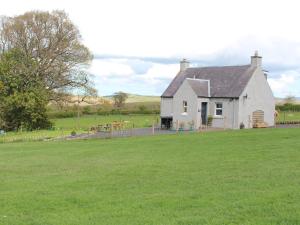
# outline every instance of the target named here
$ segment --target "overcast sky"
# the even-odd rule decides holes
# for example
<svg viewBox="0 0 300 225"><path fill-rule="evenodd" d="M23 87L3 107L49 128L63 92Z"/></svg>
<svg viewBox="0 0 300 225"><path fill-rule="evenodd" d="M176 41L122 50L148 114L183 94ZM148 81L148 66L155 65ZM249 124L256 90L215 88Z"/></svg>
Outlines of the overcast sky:
<svg viewBox="0 0 300 225"><path fill-rule="evenodd" d="M152 95L160 95L179 70L179 59L188 58L193 66L228 65L250 64L250 56L257 50L263 57L263 68L269 71L269 82L276 97L284 97L288 95L300 96L300 30L299 26L300 16L300 2L288 0L283 1L241 0L205 0L153 0L149 1L137 0L87 0L83 1L55 0L0 0L2 3L0 9L0 15L13 16L32 10L47 10L60 9L65 10L80 30L84 43L88 46L95 56L90 69L91 73L95 75L95 83L100 95L107 95L119 90L134 93Z"/></svg>

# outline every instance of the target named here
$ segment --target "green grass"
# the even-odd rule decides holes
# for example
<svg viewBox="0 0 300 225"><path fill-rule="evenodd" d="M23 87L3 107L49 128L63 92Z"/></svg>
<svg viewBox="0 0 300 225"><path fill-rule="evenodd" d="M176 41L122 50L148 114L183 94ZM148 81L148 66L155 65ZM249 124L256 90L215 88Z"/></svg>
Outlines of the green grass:
<svg viewBox="0 0 300 225"><path fill-rule="evenodd" d="M119 139L57 142L37 142L0 144L0 225L92 225L99 224L108 225L197 225L201 224L286 225L300 224L300 143L299 139L300 129L263 129L259 130L248 130L172 135Z"/></svg>
<svg viewBox="0 0 300 225"><path fill-rule="evenodd" d="M95 125L110 123L114 121L127 121L129 125L130 126L134 125L134 127L148 127L152 126L152 122L157 123L159 120L159 115L153 115L149 114L151 115L110 115L106 116L98 115L92 115L82 116L79 120L75 117L76 118L66 118L53 120L54 123L57 128L60 128L70 130L75 130L79 128L79 129L84 130L88 129L92 126L97 126Z"/></svg>
<svg viewBox="0 0 300 225"><path fill-rule="evenodd" d="M154 115L148 114L150 115L111 115L105 116L95 115L81 116L78 121L78 118L68 118L56 119L52 120L55 126L55 130L44 130L29 132L9 132L4 135L0 135L0 143L9 142L37 141L50 138L61 137L69 135L74 130L78 134L82 133L86 133L92 126L96 126L100 124L105 124L110 123L114 121L128 121L125 124L125 128L129 128L136 127L134 128L147 127L151 127L153 122L157 124L159 120L159 115Z"/></svg>
<svg viewBox="0 0 300 225"><path fill-rule="evenodd" d="M280 122L289 121L300 121L300 112L279 112L279 117L275 120Z"/></svg>

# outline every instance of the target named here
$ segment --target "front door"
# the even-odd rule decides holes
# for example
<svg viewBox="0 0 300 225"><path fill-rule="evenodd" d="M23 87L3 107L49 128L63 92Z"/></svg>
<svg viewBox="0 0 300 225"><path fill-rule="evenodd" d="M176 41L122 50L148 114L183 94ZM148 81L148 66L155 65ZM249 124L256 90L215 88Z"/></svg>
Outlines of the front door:
<svg viewBox="0 0 300 225"><path fill-rule="evenodd" d="M207 123L207 102L202 102L201 105L201 115L202 125L206 125Z"/></svg>

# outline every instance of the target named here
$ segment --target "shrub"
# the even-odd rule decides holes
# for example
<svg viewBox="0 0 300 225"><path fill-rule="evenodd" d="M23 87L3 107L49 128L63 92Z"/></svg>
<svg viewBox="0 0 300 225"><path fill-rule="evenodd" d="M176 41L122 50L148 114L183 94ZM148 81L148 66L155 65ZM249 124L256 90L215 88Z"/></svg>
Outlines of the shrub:
<svg viewBox="0 0 300 225"><path fill-rule="evenodd" d="M210 126L212 125L213 116L209 115L207 119L207 123L209 127Z"/></svg>
<svg viewBox="0 0 300 225"><path fill-rule="evenodd" d="M82 112L83 114L88 115L92 114L92 110L90 106L84 106Z"/></svg>
<svg viewBox="0 0 300 225"><path fill-rule="evenodd" d="M282 105L276 105L276 110L281 111L294 111L299 112L300 110L300 104L286 103Z"/></svg>

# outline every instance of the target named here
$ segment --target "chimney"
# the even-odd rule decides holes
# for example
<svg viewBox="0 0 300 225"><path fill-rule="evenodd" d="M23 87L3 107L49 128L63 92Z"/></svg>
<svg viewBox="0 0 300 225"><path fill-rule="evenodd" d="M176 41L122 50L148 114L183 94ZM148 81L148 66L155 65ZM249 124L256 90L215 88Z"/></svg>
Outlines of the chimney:
<svg viewBox="0 0 300 225"><path fill-rule="evenodd" d="M255 51L254 56L251 56L251 66L256 67L261 67L262 65L262 57L258 55L258 51Z"/></svg>
<svg viewBox="0 0 300 225"><path fill-rule="evenodd" d="M189 67L189 61L186 61L188 60L184 58L184 60L183 58L180 62L180 71L183 71Z"/></svg>

